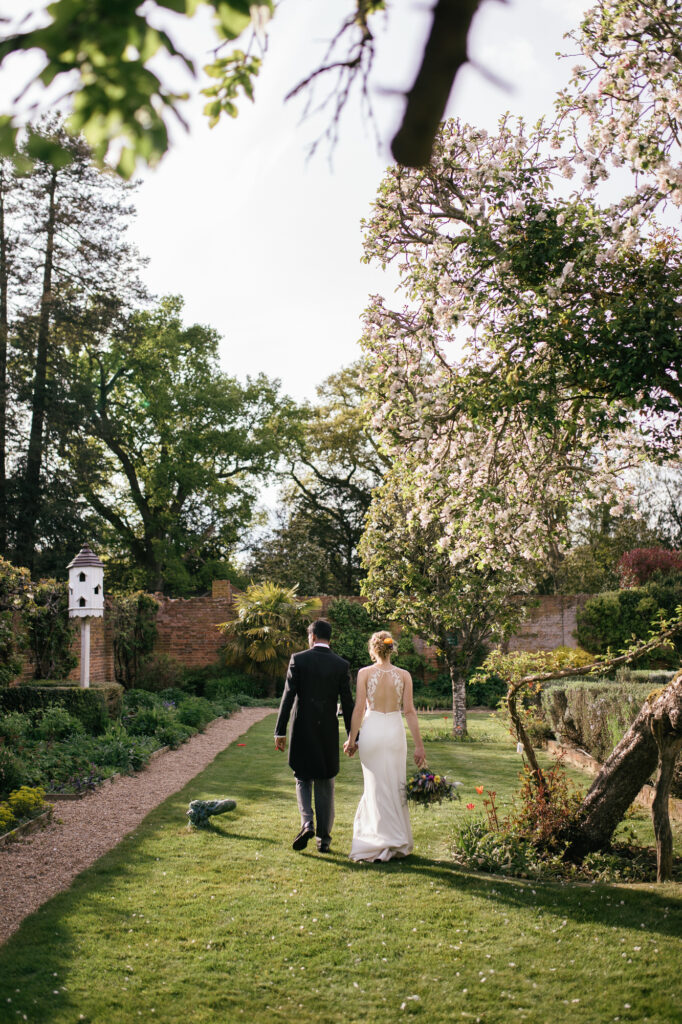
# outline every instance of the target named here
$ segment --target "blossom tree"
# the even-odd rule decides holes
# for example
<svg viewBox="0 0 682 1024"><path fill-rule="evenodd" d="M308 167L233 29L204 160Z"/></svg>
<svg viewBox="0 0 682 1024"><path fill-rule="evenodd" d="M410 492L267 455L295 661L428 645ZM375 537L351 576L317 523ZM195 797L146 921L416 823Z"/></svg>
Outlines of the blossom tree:
<svg viewBox="0 0 682 1024"><path fill-rule="evenodd" d="M595 283L601 273L616 275L617 256L604 268L603 251L622 245L622 223L584 200L557 201L551 193L557 176L571 169L562 156L552 156L542 124L527 135L523 125L503 118L497 137L451 120L441 128L432 164L420 171L390 168L380 189L373 216L366 226L366 258L398 263L407 304L392 310L377 296L367 310L365 342L369 361L368 385L375 412L375 426L394 467L371 507L362 552L368 571L365 592L383 608L433 640L444 651L453 679L454 730L466 730L462 676L476 645L505 637L523 614L521 595L532 593L538 581L559 560L571 513L617 491L618 474L638 460L644 443L628 432L633 415L624 384L609 384L609 367L586 378L584 354L581 374L560 348L572 336L604 348L615 315L624 328L635 320L634 297L622 298L626 280ZM459 665L444 639L456 632L459 640Z"/></svg>
<svg viewBox="0 0 682 1024"><path fill-rule="evenodd" d="M568 36L576 45L580 62L574 66L570 85L559 95L560 130L568 126L578 145L578 152L592 184L607 177L611 167L628 166L636 175L639 188L637 203L653 203L668 197L677 206L682 206L682 155L680 148L682 133L682 9L676 0L600 0L585 13L579 28Z"/></svg>

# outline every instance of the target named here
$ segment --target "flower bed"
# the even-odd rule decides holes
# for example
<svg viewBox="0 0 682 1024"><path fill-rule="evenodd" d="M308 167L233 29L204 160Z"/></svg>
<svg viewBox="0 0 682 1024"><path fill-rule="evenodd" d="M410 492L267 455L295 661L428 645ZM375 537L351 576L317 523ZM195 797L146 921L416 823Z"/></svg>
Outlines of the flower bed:
<svg viewBox="0 0 682 1024"><path fill-rule="evenodd" d="M23 786L10 792L6 800L0 801L0 838L17 835L26 830L39 819L47 817L51 812L52 808L45 803L45 791L40 787Z"/></svg>
<svg viewBox="0 0 682 1024"><path fill-rule="evenodd" d="M217 717L228 716L241 705L235 697L210 700L188 695L180 690L167 690L157 694L131 689L124 696L121 717L98 734L88 733L82 721L57 704L24 711L12 711L0 716L0 797L23 785L38 786L58 797L83 795L117 774L135 772L145 767L154 753L163 748L176 748Z"/></svg>

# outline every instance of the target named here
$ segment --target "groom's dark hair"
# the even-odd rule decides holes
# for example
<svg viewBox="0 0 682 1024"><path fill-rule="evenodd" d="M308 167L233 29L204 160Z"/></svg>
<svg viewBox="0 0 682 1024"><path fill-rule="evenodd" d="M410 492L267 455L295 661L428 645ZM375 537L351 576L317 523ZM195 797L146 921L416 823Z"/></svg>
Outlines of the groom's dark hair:
<svg viewBox="0 0 682 1024"><path fill-rule="evenodd" d="M308 626L308 634L312 636L313 634L318 640L327 641L331 640L332 630L331 624L326 619L317 619Z"/></svg>

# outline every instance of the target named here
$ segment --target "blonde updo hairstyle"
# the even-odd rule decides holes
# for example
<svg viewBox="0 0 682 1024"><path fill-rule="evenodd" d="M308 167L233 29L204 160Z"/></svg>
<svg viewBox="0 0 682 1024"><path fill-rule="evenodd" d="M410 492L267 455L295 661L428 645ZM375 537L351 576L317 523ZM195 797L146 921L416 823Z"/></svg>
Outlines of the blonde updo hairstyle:
<svg viewBox="0 0 682 1024"><path fill-rule="evenodd" d="M390 661L391 654L395 651L397 646L394 639L388 631L383 630L375 633L371 636L368 645L369 652L371 659L375 662L379 662Z"/></svg>

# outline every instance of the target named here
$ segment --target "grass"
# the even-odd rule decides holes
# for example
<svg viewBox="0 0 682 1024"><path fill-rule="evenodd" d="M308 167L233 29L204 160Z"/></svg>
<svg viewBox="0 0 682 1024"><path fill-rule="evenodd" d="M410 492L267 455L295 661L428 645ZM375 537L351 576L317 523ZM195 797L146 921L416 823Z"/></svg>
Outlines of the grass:
<svg viewBox="0 0 682 1024"><path fill-rule="evenodd" d="M594 1024L615 1020L673 1024L682 1020L679 956L682 951L682 886L587 886L532 883L453 870L449 856L450 836L468 801L480 806L476 784L495 789L503 809L517 784L519 757L500 723L483 714L470 715L471 732L486 742L426 744L432 766L463 782L463 802L412 811L416 853L404 862L357 866L348 861L353 816L362 785L359 759L344 760L337 784L337 817L331 855L292 852L290 842L299 826L292 777L283 757L272 750L272 718L250 729L243 747L233 745L182 791L163 803L124 841L30 918L0 951L0 1021L107 1024L253 1021L310 1024L390 1024L413 1016L429 1022L459 1021ZM189 799L234 795L238 811L220 818L212 831L187 832L184 822ZM423 730L438 735L438 721L431 717Z"/></svg>

